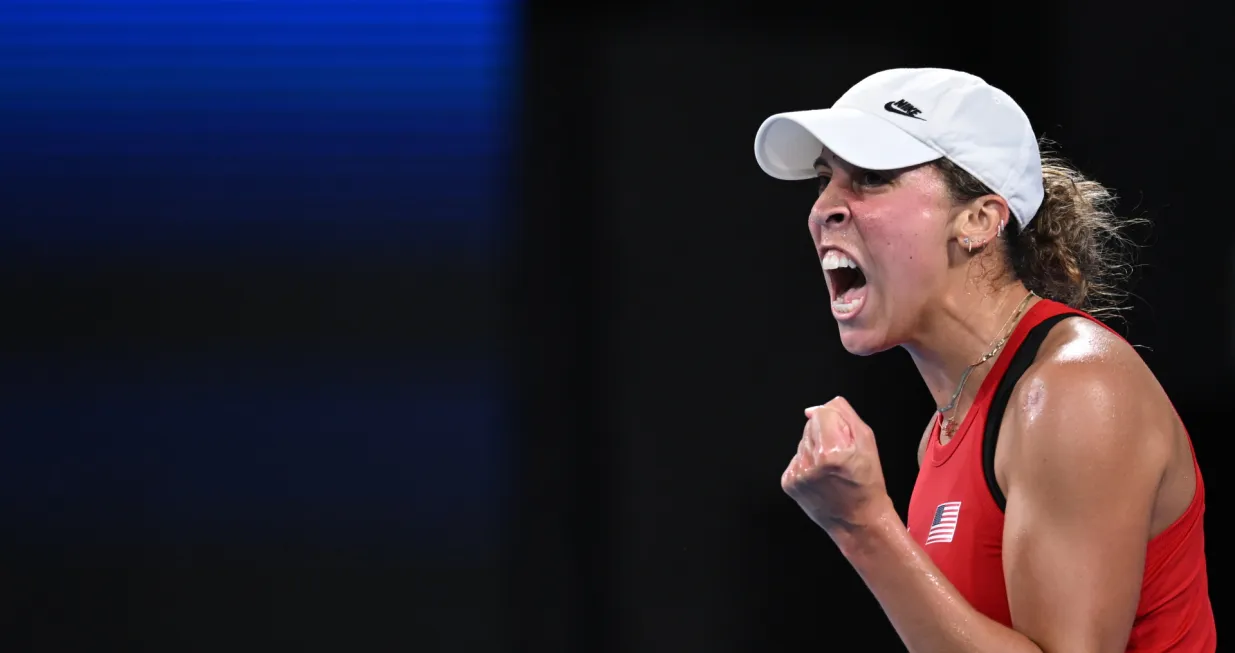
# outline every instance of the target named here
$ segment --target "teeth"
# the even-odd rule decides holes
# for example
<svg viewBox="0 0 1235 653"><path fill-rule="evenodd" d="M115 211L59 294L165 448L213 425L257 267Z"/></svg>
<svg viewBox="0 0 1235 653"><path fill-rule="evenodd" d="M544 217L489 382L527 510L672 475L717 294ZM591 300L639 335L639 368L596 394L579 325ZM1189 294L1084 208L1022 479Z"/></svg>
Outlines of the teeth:
<svg viewBox="0 0 1235 653"><path fill-rule="evenodd" d="M833 301L831 305L835 312L839 314L847 314L852 312L857 309L864 299L862 298L855 299L851 301L844 301L838 298L839 299Z"/></svg>
<svg viewBox="0 0 1235 653"><path fill-rule="evenodd" d="M826 252L821 261L822 266L824 270L832 270L842 268L847 268L858 269L857 265L854 261L838 250L830 250Z"/></svg>

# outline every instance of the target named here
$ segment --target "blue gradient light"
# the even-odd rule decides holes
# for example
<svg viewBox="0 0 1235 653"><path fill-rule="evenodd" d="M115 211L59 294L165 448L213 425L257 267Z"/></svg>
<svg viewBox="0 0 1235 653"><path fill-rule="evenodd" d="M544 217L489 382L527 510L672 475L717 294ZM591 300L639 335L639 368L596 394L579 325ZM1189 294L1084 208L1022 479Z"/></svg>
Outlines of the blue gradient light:
<svg viewBox="0 0 1235 653"><path fill-rule="evenodd" d="M243 1L0 1L0 247L21 254L5 261L39 259L39 274L87 275L89 266L74 267L75 254L124 269L128 261L192 261L189 270L225 273L233 258L311 261L326 267L360 262L374 245L401 253L412 269L474 276L489 274L511 211L504 197L512 147L516 81L515 6L507 0L453 2L266 0ZM292 512L338 530L365 520L432 532L465 524L486 533L494 527L503 462L502 382L486 341L442 352L438 343L407 343L414 359L442 360L459 381L450 388L437 387L405 365L382 377L352 372L346 360L330 364L313 351L298 351L300 369L253 378L257 347L206 360L170 355L155 341L148 350L87 365L91 352L20 356L20 342L0 367L1 407L8 445L0 459L0 505L38 521L144 519L153 528L201 530L207 522L241 518L275 527ZM467 464L468 482L451 486L452 469L443 460Z"/></svg>
<svg viewBox="0 0 1235 653"><path fill-rule="evenodd" d="M511 151L516 63L514 6L510 1L426 2L262 1L244 2L132 1L122 2L45 0L0 3L0 176L37 198L65 191L58 181L87 167L109 188L109 201L86 212L51 210L25 197L4 219L0 239L49 243L185 243L263 238L242 227L254 223L303 227L302 239L337 238L337 231L313 225L347 224L349 241L372 242L442 240L451 247L491 244L507 212L496 209ZM135 210L152 187L200 178L218 181L198 191L230 205L230 210L205 212L174 202L161 214ZM280 207L283 197L321 191L322 179L333 179L328 205L312 216ZM383 199L401 218L345 209L348 200L370 204ZM239 187L265 186L260 201L246 201Z"/></svg>

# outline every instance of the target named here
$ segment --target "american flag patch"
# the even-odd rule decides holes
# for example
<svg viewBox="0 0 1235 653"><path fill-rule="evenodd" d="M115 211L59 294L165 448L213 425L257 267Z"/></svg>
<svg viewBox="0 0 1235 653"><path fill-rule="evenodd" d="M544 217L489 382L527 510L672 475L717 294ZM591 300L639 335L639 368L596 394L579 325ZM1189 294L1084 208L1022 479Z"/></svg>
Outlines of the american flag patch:
<svg viewBox="0 0 1235 653"><path fill-rule="evenodd" d="M926 541L927 545L935 543L949 543L953 540L960 512L961 502L948 502L939 505L936 509Z"/></svg>

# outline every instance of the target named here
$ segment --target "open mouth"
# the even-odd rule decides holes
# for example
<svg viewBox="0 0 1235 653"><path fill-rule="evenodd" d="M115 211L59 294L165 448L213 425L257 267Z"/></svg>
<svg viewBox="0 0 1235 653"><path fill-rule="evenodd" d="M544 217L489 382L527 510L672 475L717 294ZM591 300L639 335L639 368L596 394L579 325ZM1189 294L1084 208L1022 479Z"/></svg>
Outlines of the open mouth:
<svg viewBox="0 0 1235 653"><path fill-rule="evenodd" d="M831 298L832 309L835 317L843 319L854 316L862 306L867 294L867 279L865 273L854 260L839 250L828 250L821 260Z"/></svg>

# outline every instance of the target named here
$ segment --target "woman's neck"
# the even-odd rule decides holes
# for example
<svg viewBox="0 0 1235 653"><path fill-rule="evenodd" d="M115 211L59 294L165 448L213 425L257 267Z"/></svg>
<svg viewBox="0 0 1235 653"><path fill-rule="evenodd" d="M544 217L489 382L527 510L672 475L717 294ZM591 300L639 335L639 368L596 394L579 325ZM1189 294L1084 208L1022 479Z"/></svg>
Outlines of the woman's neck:
<svg viewBox="0 0 1235 653"><path fill-rule="evenodd" d="M1020 281L1014 281L984 292L975 289L971 280L961 292L945 295L923 319L918 336L904 346L913 359L938 408L945 408L952 399L967 369L991 351L997 340L1015 330L1015 320L1009 320L1019 311L1022 316L1037 298L1021 306L1030 293ZM970 404L993 362L989 360L971 371L951 413L959 418Z"/></svg>

